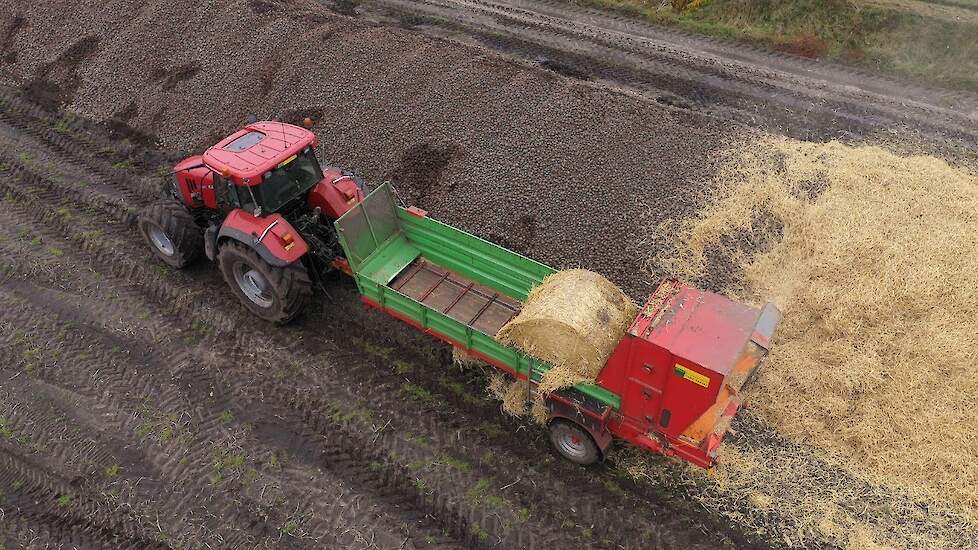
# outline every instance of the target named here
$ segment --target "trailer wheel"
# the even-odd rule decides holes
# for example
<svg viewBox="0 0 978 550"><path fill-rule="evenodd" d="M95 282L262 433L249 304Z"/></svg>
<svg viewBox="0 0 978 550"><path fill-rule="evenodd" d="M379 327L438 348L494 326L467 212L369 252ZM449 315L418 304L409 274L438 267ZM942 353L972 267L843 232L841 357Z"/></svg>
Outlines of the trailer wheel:
<svg viewBox="0 0 978 550"><path fill-rule="evenodd" d="M203 232L186 208L172 200L162 200L145 207L138 216L138 229L156 256L169 265L178 269L187 266L200 256L204 247Z"/></svg>
<svg viewBox="0 0 978 550"><path fill-rule="evenodd" d="M218 261L225 280L245 306L258 317L279 324L285 324L294 318L305 306L312 292L312 284L305 267L299 261L284 267L272 266L262 259L254 250L235 241L227 241L220 246Z"/></svg>
<svg viewBox="0 0 978 550"><path fill-rule="evenodd" d="M556 452L566 459L581 465L589 465L598 461L600 457L600 451L589 433L575 423L562 419L556 419L549 425L550 440Z"/></svg>

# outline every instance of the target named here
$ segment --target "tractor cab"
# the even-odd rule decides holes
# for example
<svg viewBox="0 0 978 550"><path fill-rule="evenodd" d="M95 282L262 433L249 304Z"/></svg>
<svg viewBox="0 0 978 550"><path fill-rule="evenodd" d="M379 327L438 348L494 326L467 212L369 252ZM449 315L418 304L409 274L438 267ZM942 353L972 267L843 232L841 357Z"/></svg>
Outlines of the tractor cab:
<svg viewBox="0 0 978 550"><path fill-rule="evenodd" d="M308 295L309 286L337 266L342 253L332 222L363 198L362 184L352 175L337 168L322 168L314 152L318 142L315 134L308 129L286 123L265 121L250 123L208 149L177 164L171 193L180 204L170 200L146 209L140 217L140 230L157 255L173 267L183 267L201 255L219 262L226 279L242 301L259 317L276 322L286 322L297 314Z"/></svg>
<svg viewBox="0 0 978 550"><path fill-rule="evenodd" d="M316 138L311 131L289 124L274 122L260 122L251 124L229 136L207 150L203 155L189 158L175 167L180 194L188 206L228 211L234 208L241 208L253 214L274 213L298 202L325 177L315 154Z"/></svg>

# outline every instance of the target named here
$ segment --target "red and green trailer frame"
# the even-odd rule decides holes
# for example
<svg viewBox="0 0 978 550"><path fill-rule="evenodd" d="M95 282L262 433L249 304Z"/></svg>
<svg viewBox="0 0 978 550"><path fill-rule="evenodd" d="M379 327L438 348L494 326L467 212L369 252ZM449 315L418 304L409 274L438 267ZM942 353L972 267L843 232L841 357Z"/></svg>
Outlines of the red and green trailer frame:
<svg viewBox="0 0 978 550"><path fill-rule="evenodd" d="M595 382L558 390L544 397L550 419L573 423L588 434L602 454L615 438L707 468L715 465L718 447L742 401L739 391L761 363L781 314L771 303L757 309L676 281L665 281L644 305ZM353 276L365 303L521 380L530 380L528 398L551 365L495 340L496 331L517 314L530 291L556 270L543 264L431 218L421 209L397 206L391 186L383 184L334 223L346 260L342 268Z"/></svg>

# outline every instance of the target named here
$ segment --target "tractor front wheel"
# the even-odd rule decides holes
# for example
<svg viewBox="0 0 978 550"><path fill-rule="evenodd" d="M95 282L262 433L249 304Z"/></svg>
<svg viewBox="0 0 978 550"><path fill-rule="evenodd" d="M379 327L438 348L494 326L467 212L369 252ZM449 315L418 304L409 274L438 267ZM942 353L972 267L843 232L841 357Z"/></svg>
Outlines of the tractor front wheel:
<svg viewBox="0 0 978 550"><path fill-rule="evenodd" d="M228 241L221 245L218 261L225 280L245 306L257 316L265 320L280 324L285 324L294 318L305 306L312 291L312 284L305 267L299 262L283 267L272 266L264 260L252 249L234 241Z"/></svg>
<svg viewBox="0 0 978 550"><path fill-rule="evenodd" d="M140 232L156 256L171 266L179 269L189 265L201 255L204 247L203 232L186 208L172 200L162 200L145 207L138 216L138 225Z"/></svg>
<svg viewBox="0 0 978 550"><path fill-rule="evenodd" d="M549 429L551 442L556 452L566 459L581 465L589 465L598 461L600 457L600 451L589 433L577 424L563 419L556 419L550 423Z"/></svg>

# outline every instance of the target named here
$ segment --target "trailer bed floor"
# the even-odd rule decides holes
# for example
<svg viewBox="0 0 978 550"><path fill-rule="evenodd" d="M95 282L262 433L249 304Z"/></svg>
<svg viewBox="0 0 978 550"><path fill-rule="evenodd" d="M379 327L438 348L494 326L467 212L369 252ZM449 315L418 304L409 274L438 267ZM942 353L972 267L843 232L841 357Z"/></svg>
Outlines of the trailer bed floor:
<svg viewBox="0 0 978 550"><path fill-rule="evenodd" d="M479 284L455 272L436 265L420 256L410 264L392 280L389 286L415 300L489 336L495 336L499 329L517 314L521 308L521 303L490 288Z"/></svg>

